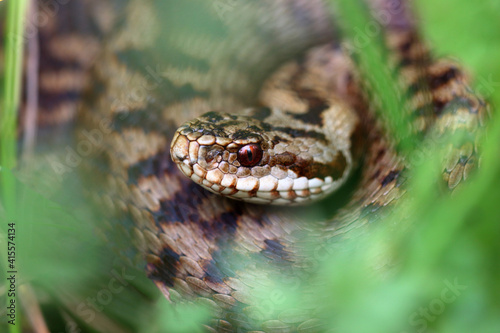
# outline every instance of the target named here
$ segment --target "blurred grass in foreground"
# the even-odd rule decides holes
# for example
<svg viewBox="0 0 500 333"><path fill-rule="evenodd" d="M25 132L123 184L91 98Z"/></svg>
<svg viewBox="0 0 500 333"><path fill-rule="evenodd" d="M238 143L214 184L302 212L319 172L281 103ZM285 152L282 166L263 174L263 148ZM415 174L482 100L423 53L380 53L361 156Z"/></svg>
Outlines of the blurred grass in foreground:
<svg viewBox="0 0 500 333"><path fill-rule="evenodd" d="M500 245L498 241L500 216L498 201L500 197L500 164L498 144L500 140L500 119L495 116L490 125L488 135L482 143L481 169L454 196L440 195L437 185L440 177L439 162L443 154L440 146L426 153L427 160L412 170L410 186L410 200L406 200L368 235L361 235L343 244L344 251L333 251L320 277L328 286L316 296L323 298L327 304L323 314L339 332L500 332L500 304L498 300L500 293L500 271L497 261ZM434 42L431 46L438 55L449 54L458 55L476 76L476 87L494 106L500 103L500 66L497 60L500 56L499 1L474 3L462 1L423 1L417 4L423 18L424 33ZM371 52L360 51L361 63L370 63L373 76L383 76L383 70L370 55L378 47L375 40L365 47ZM348 1L341 1L341 11L349 25L362 24L362 11L347 7ZM397 263L396 268L389 274L383 269L374 274L371 267ZM381 97L390 100L393 93L382 86ZM413 227L405 230L408 224L406 219Z"/></svg>
<svg viewBox="0 0 500 333"><path fill-rule="evenodd" d="M324 310L319 316L327 319L337 332L499 332L500 267L497 262L500 249L498 225L500 218L498 203L500 196L500 170L497 144L500 140L500 118L492 121L487 139L483 144L483 159L480 172L453 197L440 196L436 188L439 147L427 156L434 156L413 171L412 201L400 207L369 235L360 235L331 249L329 258L324 261L317 279L326 286L313 295L313 299L305 300L296 295L283 294L300 308L302 303L324 303ZM22 197L10 196L17 200L19 226L23 233L20 252L25 254L25 279L45 289L61 290L79 285L91 296L103 291L111 276L99 243L94 240L89 226L79 224L93 217L76 218L64 209L33 193L26 193ZM422 26L437 54L458 56L476 76L476 88L495 105L500 105L500 21L498 17L500 1L474 3L463 0L443 0L438 3L424 0L417 4L423 18ZM125 292L115 296L112 302L103 309L104 314L119 321L128 322L130 329L148 332L194 332L195 328L187 322L200 320L203 313L189 308L177 309L177 317L165 300L148 303ZM389 110L397 105L390 83L376 91L389 106ZM343 13L352 26L362 23L363 12L355 8L344 8ZM15 180L12 174L3 171L2 192L12 194L10 186ZM383 68L365 58L377 76L384 77ZM373 267L396 263L396 267L388 273L385 268L374 272ZM380 46L374 41L365 55L376 55ZM140 285L148 283L143 276L136 275ZM148 295L147 287L137 288ZM58 305L57 313L65 306ZM182 321L180 326L173 321Z"/></svg>
<svg viewBox="0 0 500 333"><path fill-rule="evenodd" d="M2 271L2 281L6 281L8 266L7 246L8 242L7 233L8 225L12 220L16 206L15 198L16 194L16 183L7 173L16 165L16 148L17 112L20 103L21 87L21 73L23 46L18 37L22 36L24 27L24 16L27 6L27 0L21 0L9 3L5 30L8 37L2 40L5 51L5 66L1 66L5 73L0 79L1 86L0 91L0 181L0 222L0 243L3 247L0 251L1 255L0 260L2 264L0 271ZM8 330L12 333L21 332L21 325L9 325ZM9 306L11 302L2 296L2 308ZM3 289L2 294L7 294L7 288ZM21 311L18 305L18 314L21 318ZM15 299L19 305L19 298ZM7 319L6 314L2 319Z"/></svg>

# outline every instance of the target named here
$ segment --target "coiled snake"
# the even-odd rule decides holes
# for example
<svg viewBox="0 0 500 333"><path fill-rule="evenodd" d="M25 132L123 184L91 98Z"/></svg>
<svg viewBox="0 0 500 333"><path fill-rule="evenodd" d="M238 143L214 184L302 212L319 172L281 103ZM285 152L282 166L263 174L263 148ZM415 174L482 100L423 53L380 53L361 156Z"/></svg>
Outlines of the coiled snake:
<svg viewBox="0 0 500 333"><path fill-rule="evenodd" d="M85 166L96 186L90 193L103 208L102 217L110 235L121 225L137 250L117 249L137 263L145 256L148 273L169 300L175 303L197 301L211 308L213 320L205 327L212 331L325 331L311 313L291 316L273 310L263 314L258 305L262 299L254 290L294 275L312 251L306 244L311 238L315 247L342 239L350 230L364 228L405 194L406 171L412 165L395 151L394 139L387 136L361 83L364 78L345 49L345 45L322 0L262 1L221 5L217 3L136 1L130 3L106 43L92 71L92 88L88 90L78 122L82 126L77 132L80 142L98 141L90 164ZM440 133L466 130L475 134L484 124L485 104L469 90L465 76L457 66L444 61L433 61L420 40L411 16L402 2L370 1L371 11L387 15L378 17L393 65L406 92L414 131L424 135L434 126ZM444 182L451 191L474 169L478 154L474 134L468 142L456 148L444 159ZM292 209L288 206L276 208L251 203L296 204L323 198L321 203ZM332 209L329 193L343 186L348 188L332 199L342 201ZM251 201L243 203L210 193L195 183L200 183L211 191ZM189 121L189 125L180 128L170 152L171 141L178 126ZM321 210L313 221L302 216Z"/></svg>

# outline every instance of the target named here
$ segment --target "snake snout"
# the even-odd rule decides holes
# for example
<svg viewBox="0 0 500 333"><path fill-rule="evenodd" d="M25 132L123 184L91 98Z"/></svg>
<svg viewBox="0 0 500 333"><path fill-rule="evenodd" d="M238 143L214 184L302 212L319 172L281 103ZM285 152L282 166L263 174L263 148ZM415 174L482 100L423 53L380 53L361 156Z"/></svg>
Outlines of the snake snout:
<svg viewBox="0 0 500 333"><path fill-rule="evenodd" d="M189 157L189 141L185 136L181 135L178 133L176 133L172 141L170 152L171 152L171 157L174 162L178 164L181 163Z"/></svg>

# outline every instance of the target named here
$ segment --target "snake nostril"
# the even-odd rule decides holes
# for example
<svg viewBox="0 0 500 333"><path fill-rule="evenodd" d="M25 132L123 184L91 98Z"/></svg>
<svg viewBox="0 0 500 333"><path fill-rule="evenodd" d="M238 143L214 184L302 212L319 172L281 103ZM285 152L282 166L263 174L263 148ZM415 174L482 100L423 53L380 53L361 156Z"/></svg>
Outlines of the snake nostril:
<svg viewBox="0 0 500 333"><path fill-rule="evenodd" d="M208 164L212 163L217 157L222 155L222 151L219 149L212 149L207 152L205 159Z"/></svg>

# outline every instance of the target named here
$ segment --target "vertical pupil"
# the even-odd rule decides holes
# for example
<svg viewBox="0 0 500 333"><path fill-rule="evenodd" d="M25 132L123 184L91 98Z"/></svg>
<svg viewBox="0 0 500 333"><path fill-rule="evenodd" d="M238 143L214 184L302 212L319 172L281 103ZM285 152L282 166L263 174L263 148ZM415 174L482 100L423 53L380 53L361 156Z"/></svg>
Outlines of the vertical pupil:
<svg viewBox="0 0 500 333"><path fill-rule="evenodd" d="M253 156L251 147L248 147L247 150L247 157L250 163L253 159Z"/></svg>

